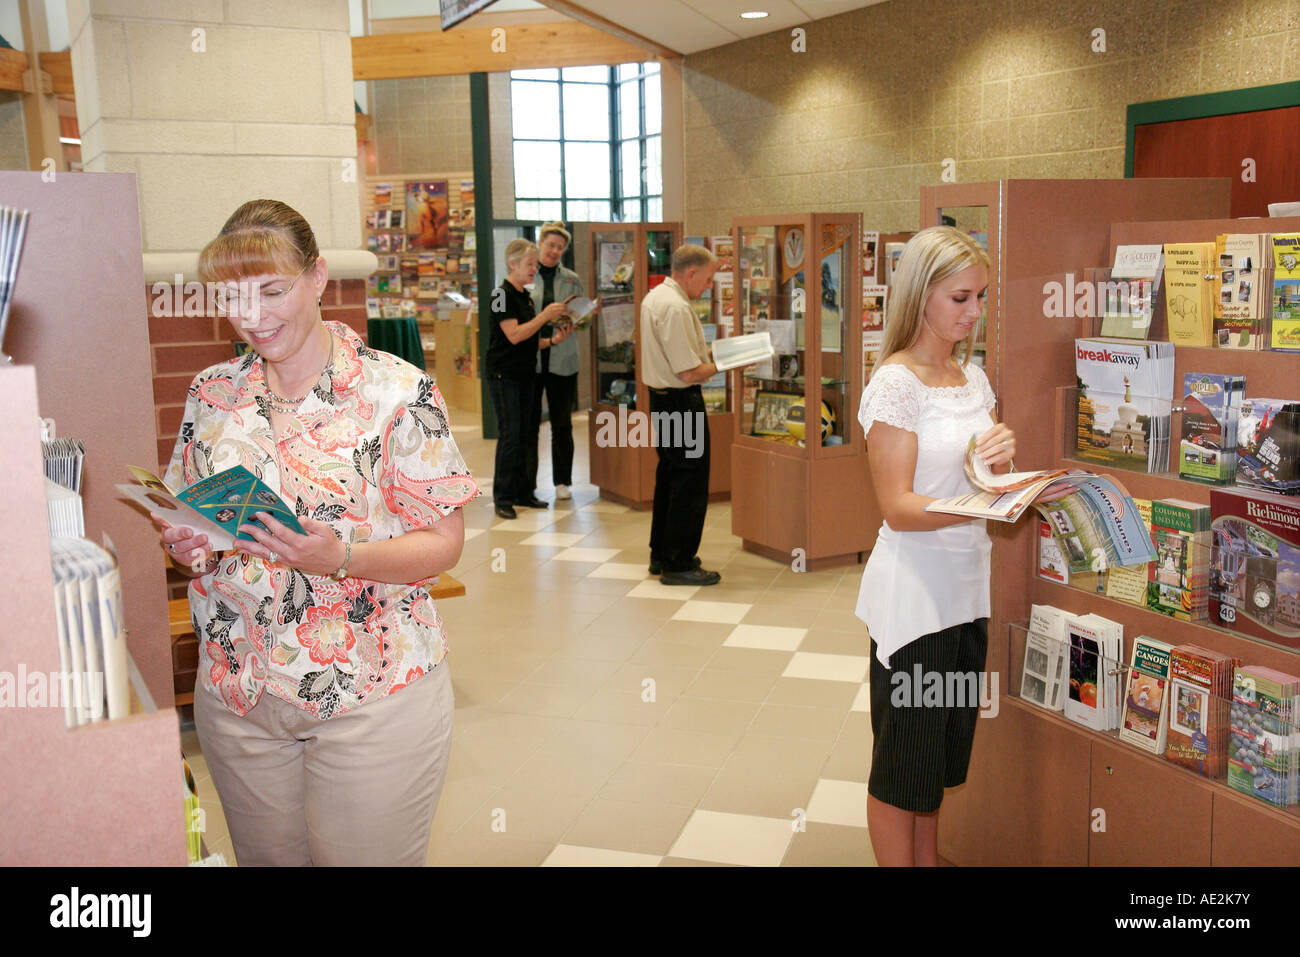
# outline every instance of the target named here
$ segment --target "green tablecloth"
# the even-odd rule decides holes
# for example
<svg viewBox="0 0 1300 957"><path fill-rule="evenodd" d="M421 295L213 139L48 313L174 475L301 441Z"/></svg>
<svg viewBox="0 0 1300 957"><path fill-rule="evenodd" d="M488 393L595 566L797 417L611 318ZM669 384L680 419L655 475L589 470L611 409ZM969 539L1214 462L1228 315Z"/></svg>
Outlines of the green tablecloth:
<svg viewBox="0 0 1300 957"><path fill-rule="evenodd" d="M413 317L369 319L367 323L369 343L371 348L393 354L409 362L421 370L427 371L417 319Z"/></svg>

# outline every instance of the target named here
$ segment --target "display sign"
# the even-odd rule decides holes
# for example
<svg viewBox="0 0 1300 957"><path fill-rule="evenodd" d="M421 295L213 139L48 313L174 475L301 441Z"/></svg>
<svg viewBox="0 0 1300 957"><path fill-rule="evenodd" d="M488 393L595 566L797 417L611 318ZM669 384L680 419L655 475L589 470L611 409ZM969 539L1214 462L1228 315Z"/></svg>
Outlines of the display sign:
<svg viewBox="0 0 1300 957"><path fill-rule="evenodd" d="M491 5L496 0L440 0L440 24L443 31L448 29L477 12Z"/></svg>

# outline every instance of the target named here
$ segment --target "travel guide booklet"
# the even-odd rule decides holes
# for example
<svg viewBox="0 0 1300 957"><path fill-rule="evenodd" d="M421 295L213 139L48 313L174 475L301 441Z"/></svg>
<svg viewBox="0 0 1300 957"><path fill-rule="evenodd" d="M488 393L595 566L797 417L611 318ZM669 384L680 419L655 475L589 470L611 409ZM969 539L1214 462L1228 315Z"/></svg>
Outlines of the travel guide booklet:
<svg viewBox="0 0 1300 957"><path fill-rule="evenodd" d="M1269 347L1275 351L1300 352L1300 233L1272 234L1273 278Z"/></svg>
<svg viewBox="0 0 1300 957"><path fill-rule="evenodd" d="M1234 670L1240 664L1240 660L1194 644L1176 646L1170 656L1170 676L1171 680L1166 759L1210 778L1222 778L1226 773L1229 708Z"/></svg>
<svg viewBox="0 0 1300 957"><path fill-rule="evenodd" d="M924 510L1014 523L1031 504L1047 520L1072 572L1095 571L1116 566L1142 564L1155 559L1155 550L1143 516L1131 496L1112 479L1079 470L1057 470L994 475L975 451L977 436L970 437L965 464L966 475L975 490L968 494L931 502Z"/></svg>
<svg viewBox="0 0 1300 957"><path fill-rule="evenodd" d="M1246 379L1240 375L1189 372L1184 375L1184 382L1178 463L1179 478L1212 484L1231 484L1235 478L1237 455L1237 429Z"/></svg>
<svg viewBox="0 0 1300 957"><path fill-rule="evenodd" d="M1150 472L1164 472L1168 467L1171 409L1174 392L1174 343L1159 341L1133 341L1093 338L1075 340L1076 373L1078 388L1075 457L1091 464Z"/></svg>
<svg viewBox="0 0 1300 957"><path fill-rule="evenodd" d="M1172 646L1147 636L1136 636L1133 642L1126 692L1123 704L1123 715L1119 731L1121 737L1154 754L1164 753L1166 743L1168 692Z"/></svg>
<svg viewBox="0 0 1300 957"><path fill-rule="evenodd" d="M1165 263L1164 247L1159 244L1145 245L1121 245L1116 248L1114 264L1111 269L1111 280L1124 280L1128 295L1118 296L1113 301L1108 297L1101 327L1101 335L1142 340L1150 334L1156 306L1155 290L1159 288Z"/></svg>
<svg viewBox="0 0 1300 957"><path fill-rule="evenodd" d="M1214 324L1216 347L1223 348L1257 350L1263 347L1272 263L1270 233L1254 234L1222 234L1216 237L1217 258L1214 284L1217 289Z"/></svg>
<svg viewBox="0 0 1300 957"><path fill-rule="evenodd" d="M292 509L254 475L242 466L236 466L203 479L179 492L174 492L154 474L132 465L130 471L140 484L117 484L117 489L150 511L161 514L174 526L186 526L207 536L214 551L224 551L233 548L236 541L255 541L251 535L238 531L241 523L266 528L255 516L257 512L268 512L272 517L298 534L305 534Z"/></svg>

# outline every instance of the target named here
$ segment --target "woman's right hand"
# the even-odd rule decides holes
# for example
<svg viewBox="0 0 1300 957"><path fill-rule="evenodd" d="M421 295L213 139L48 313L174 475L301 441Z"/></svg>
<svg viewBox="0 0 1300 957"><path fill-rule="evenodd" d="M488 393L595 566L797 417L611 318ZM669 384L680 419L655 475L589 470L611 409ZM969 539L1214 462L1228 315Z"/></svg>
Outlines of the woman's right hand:
<svg viewBox="0 0 1300 957"><path fill-rule="evenodd" d="M199 573L210 562L214 554L209 548L207 536L196 532L185 526L173 526L156 513L151 512L150 517L160 529L160 540L169 557L179 566L187 567Z"/></svg>
<svg viewBox="0 0 1300 957"><path fill-rule="evenodd" d="M539 315L539 318L543 319L543 324L555 324L567 314L567 302L562 302L556 301L545 307Z"/></svg>

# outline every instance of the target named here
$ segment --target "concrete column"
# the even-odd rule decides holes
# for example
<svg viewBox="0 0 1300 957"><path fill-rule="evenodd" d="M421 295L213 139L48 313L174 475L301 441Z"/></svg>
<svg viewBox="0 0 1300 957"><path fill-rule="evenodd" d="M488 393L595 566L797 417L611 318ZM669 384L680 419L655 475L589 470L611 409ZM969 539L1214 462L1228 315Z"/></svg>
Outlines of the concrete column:
<svg viewBox="0 0 1300 957"><path fill-rule="evenodd" d="M373 257L362 253L357 181L365 172L357 169L348 0L68 0L69 26L85 170L136 173L147 271L162 277L209 241L236 206L252 198L278 198L300 211L314 227L322 251L354 252L362 276L373 267ZM335 259L330 259L332 276L341 277ZM168 264L157 269L147 268L151 260Z"/></svg>

